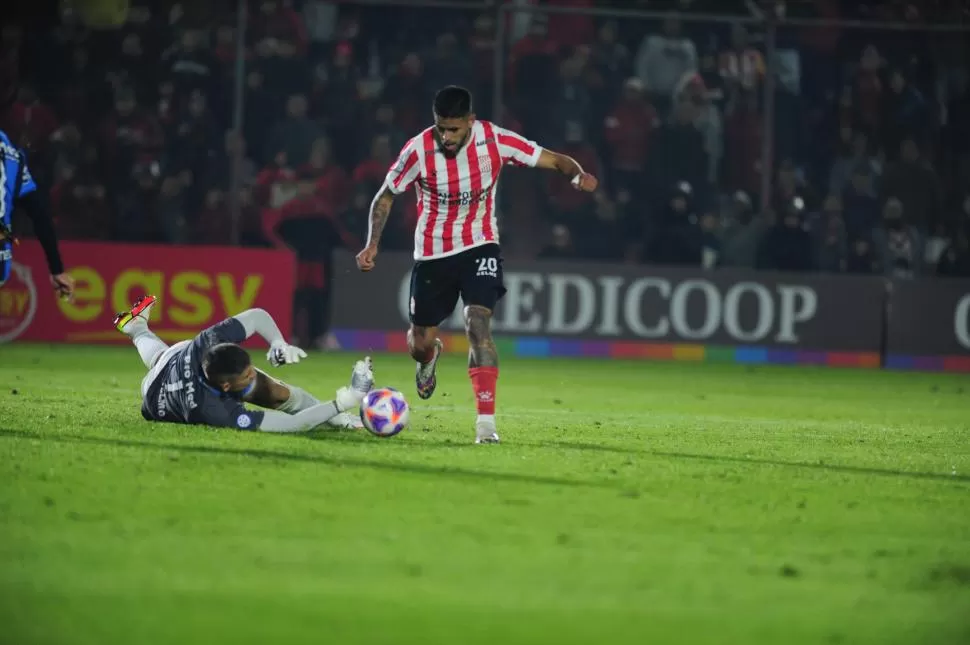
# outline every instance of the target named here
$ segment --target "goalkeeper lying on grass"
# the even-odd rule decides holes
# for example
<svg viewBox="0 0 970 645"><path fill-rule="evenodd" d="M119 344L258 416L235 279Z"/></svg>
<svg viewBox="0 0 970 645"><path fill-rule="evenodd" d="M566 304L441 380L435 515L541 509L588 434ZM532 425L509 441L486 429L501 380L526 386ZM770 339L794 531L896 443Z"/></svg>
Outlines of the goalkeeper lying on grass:
<svg viewBox="0 0 970 645"><path fill-rule="evenodd" d="M351 384L338 390L334 400L322 403L301 388L278 381L253 366L248 352L238 345L256 333L270 344L268 359L273 366L295 363L307 356L303 350L287 344L273 318L262 309L251 309L229 318L205 330L193 339L169 346L149 329L150 312L156 301L155 296L144 296L128 313L119 313L114 322L117 329L130 337L149 372L142 382L142 415L146 420L225 427L281 433L300 432L323 426L350 428L361 427L360 420L346 411L356 411L365 394L373 388L372 362L369 357L357 362L353 370ZM246 409L244 402L268 409L258 411Z"/></svg>

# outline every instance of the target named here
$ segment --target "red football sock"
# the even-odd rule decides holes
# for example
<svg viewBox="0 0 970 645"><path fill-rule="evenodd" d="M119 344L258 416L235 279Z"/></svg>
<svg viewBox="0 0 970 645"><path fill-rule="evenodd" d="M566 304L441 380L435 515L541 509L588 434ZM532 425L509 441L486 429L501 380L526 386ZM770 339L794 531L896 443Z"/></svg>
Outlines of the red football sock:
<svg viewBox="0 0 970 645"><path fill-rule="evenodd" d="M469 373L475 393L478 415L495 415L496 390L498 375L498 367L480 367L478 368L470 368Z"/></svg>

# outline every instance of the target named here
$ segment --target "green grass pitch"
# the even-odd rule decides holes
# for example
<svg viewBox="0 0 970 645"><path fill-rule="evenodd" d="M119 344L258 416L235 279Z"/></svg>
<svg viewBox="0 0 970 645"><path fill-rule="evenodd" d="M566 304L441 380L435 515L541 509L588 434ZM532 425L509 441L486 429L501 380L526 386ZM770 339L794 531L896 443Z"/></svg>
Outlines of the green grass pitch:
<svg viewBox="0 0 970 645"><path fill-rule="evenodd" d="M0 643L6 644L445 644L449 645L674 643L777 644L970 643L970 381L964 376L701 364L505 360L499 383L500 446L472 446L472 394L461 357L443 359L436 398L422 403L413 393L413 365L405 356L375 356L378 383L402 388L413 405L411 428L391 440L347 431L284 436L149 424L139 416L138 385L144 370L132 348L0 346ZM267 370L326 398L348 378L353 356L317 354L298 366Z"/></svg>

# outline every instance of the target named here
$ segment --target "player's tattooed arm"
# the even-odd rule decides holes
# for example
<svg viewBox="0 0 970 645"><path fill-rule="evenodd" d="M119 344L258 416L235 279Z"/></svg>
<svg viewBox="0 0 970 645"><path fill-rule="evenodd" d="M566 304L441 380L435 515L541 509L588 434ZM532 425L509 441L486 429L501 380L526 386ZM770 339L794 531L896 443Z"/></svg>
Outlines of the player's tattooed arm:
<svg viewBox="0 0 970 645"><path fill-rule="evenodd" d="M372 202L370 210L367 246L376 248L378 245L390 213L393 202L394 195L386 185L377 194Z"/></svg>
<svg viewBox="0 0 970 645"><path fill-rule="evenodd" d="M366 273L374 268L380 239L387 221L393 203L394 195L386 185L377 193L372 202L369 215L367 243L365 247L356 257L358 268Z"/></svg>
<svg viewBox="0 0 970 645"><path fill-rule="evenodd" d="M492 336L490 327L491 311L485 307L477 306L468 306L465 310L465 320L466 332L469 342L469 367L473 368L482 367L498 367L498 353Z"/></svg>

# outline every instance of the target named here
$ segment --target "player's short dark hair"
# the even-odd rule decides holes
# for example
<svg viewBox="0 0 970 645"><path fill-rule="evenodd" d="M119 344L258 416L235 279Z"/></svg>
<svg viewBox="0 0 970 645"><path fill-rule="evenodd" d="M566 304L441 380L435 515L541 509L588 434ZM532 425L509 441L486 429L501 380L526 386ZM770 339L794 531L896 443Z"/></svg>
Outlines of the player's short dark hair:
<svg viewBox="0 0 970 645"><path fill-rule="evenodd" d="M208 381L214 385L219 385L237 377L251 365L251 358L248 352L238 345L231 343L221 343L209 347L204 353L202 360L202 366Z"/></svg>
<svg viewBox="0 0 970 645"><path fill-rule="evenodd" d="M469 116L472 112L472 96L470 91L465 88L458 86L451 85L443 88L436 93L433 104L434 114L441 118L463 118Z"/></svg>

